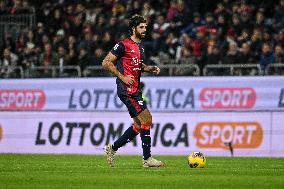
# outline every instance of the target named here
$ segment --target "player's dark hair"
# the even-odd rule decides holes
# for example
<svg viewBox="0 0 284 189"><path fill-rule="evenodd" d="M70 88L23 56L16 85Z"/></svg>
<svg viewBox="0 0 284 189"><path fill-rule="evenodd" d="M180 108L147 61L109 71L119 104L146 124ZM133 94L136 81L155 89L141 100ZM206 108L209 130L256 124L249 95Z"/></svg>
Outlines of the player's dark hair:
<svg viewBox="0 0 284 189"><path fill-rule="evenodd" d="M140 24L142 23L146 23L147 22L145 18L143 16L136 14L137 15L133 15L129 20L129 25L128 29L131 36L133 32L132 30L133 26L134 28L136 27Z"/></svg>

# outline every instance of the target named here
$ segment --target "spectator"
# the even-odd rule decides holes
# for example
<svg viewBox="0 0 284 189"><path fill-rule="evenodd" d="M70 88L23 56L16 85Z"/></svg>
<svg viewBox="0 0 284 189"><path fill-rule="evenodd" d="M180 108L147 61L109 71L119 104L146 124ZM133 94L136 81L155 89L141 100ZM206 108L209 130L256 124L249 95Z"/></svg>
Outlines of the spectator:
<svg viewBox="0 0 284 189"><path fill-rule="evenodd" d="M139 1L133 1L132 6L132 14L130 15L139 14L140 14L141 9L141 5Z"/></svg>
<svg viewBox="0 0 284 189"><path fill-rule="evenodd" d="M21 13L22 3L22 1L20 0L14 0L13 3L13 5L9 11L10 14L17 14Z"/></svg>
<svg viewBox="0 0 284 189"><path fill-rule="evenodd" d="M200 58L202 55L205 48L204 48L206 45L205 32L206 34L206 27L204 26L199 26L201 27L197 27L196 30L197 30L196 39L194 39L191 45L193 57L194 55L196 58Z"/></svg>
<svg viewBox="0 0 284 189"><path fill-rule="evenodd" d="M83 23L80 17L79 16L75 16L77 17L74 17L74 22L72 22L70 29L71 30L70 33L72 35L74 35L77 39L82 36L80 36L80 35L83 30Z"/></svg>
<svg viewBox="0 0 284 189"><path fill-rule="evenodd" d="M257 61L252 51L251 52L251 47L249 43L243 43L241 48L240 51L238 61L239 64L253 64L257 62ZM255 68L249 68L248 66L248 68L241 70L242 69L237 70L239 73L239 75L254 75L258 74L258 70Z"/></svg>
<svg viewBox="0 0 284 189"><path fill-rule="evenodd" d="M55 34L56 32L57 30L58 32L59 28L60 30L63 22L62 18L62 14L60 10L61 9L55 9L53 12L53 16L47 21L47 25L49 26L48 28L49 32Z"/></svg>
<svg viewBox="0 0 284 189"><path fill-rule="evenodd" d="M226 2L221 2L217 4L217 8L215 9L214 14L218 17L220 15L228 15L229 14L229 10L225 7ZM228 2L227 3L228 5Z"/></svg>
<svg viewBox="0 0 284 189"><path fill-rule="evenodd" d="M24 33L21 33L18 37L17 41L16 42L16 50L17 54L22 54L24 52L26 40L26 35L25 37Z"/></svg>
<svg viewBox="0 0 284 189"><path fill-rule="evenodd" d="M249 30L250 31L254 30L253 29L253 23L251 21L251 14L247 13L248 12L243 12L241 15L241 28L245 28Z"/></svg>
<svg viewBox="0 0 284 189"><path fill-rule="evenodd" d="M69 44L67 44L69 52L72 48L73 49L76 51L76 46L77 40L76 40L75 36L70 35L68 38L68 42L67 43Z"/></svg>
<svg viewBox="0 0 284 189"><path fill-rule="evenodd" d="M82 71L83 76L85 77L89 76L90 72L87 68L87 67L91 65L91 60L87 50L85 47L81 47L79 51L78 64L80 67Z"/></svg>
<svg viewBox="0 0 284 189"><path fill-rule="evenodd" d="M114 39L113 41L112 37L109 32L105 32L103 36L102 37L102 45L101 45L103 49L107 52L110 51L113 46L114 42Z"/></svg>
<svg viewBox="0 0 284 189"><path fill-rule="evenodd" d="M66 54L66 48L65 50L64 46L59 46L57 50L57 54L58 56L57 60L55 64L55 66L58 66L59 70L59 76L62 77L66 77L72 75L72 70L66 67L70 66L70 58L68 54Z"/></svg>
<svg viewBox="0 0 284 189"><path fill-rule="evenodd" d="M174 25L174 30L179 31L187 25L188 22L189 24L189 15L188 17L189 13L188 10L185 6L185 4L183 0L179 0L177 3L177 6L176 11L172 20L171 25Z"/></svg>
<svg viewBox="0 0 284 189"><path fill-rule="evenodd" d="M260 58L260 62L259 62L261 67L262 75L265 75L266 74L266 70L267 66L275 61L275 57L272 51L271 46L270 44L266 43L265 42L262 46L262 53Z"/></svg>
<svg viewBox="0 0 284 189"><path fill-rule="evenodd" d="M263 11L258 11L256 14L255 18L257 19L255 19L254 28L259 27L265 27L265 19Z"/></svg>
<svg viewBox="0 0 284 189"><path fill-rule="evenodd" d="M279 44L275 46L275 48L274 53L275 51L274 55L275 53L275 59L274 63L279 63L283 64L284 62L284 58L283 49L281 45Z"/></svg>
<svg viewBox="0 0 284 189"><path fill-rule="evenodd" d="M240 51L239 55L238 62L239 63L243 64L256 63L256 60L251 50L251 45L250 47L249 43L243 43L241 48Z"/></svg>
<svg viewBox="0 0 284 189"><path fill-rule="evenodd" d="M52 43L51 42L49 36L46 34L45 33L42 37L39 47L39 48L43 50L46 44Z"/></svg>
<svg viewBox="0 0 284 189"><path fill-rule="evenodd" d="M177 12L177 2L174 0L172 0L170 3L169 9L167 11L167 15L166 20L170 22L172 21Z"/></svg>
<svg viewBox="0 0 284 189"><path fill-rule="evenodd" d="M194 39L191 45L192 54L195 59L196 62L200 69L201 70L203 70L204 62L206 57L204 56L206 55L207 43L205 35L206 31L206 27L205 26L201 26L196 29L197 30L196 39Z"/></svg>
<svg viewBox="0 0 284 189"><path fill-rule="evenodd" d="M16 52L16 44L14 40L13 39L12 34L7 32L7 33L4 34L4 38L3 40L1 49L9 48L11 50L9 51Z"/></svg>
<svg viewBox="0 0 284 189"><path fill-rule="evenodd" d="M207 50L207 54L206 65L209 64L219 64L221 63L220 58L221 58L219 50L217 46L215 45L211 46L208 46Z"/></svg>
<svg viewBox="0 0 284 189"><path fill-rule="evenodd" d="M113 16L112 16L109 21L109 23L106 27L106 31L109 32L110 36L112 36L115 38L113 39L118 39L119 36L116 35L117 27L118 23L117 22L117 18Z"/></svg>
<svg viewBox="0 0 284 189"><path fill-rule="evenodd" d="M0 72L1 78L6 78L13 77L11 78L19 77L19 73L17 69L18 63L18 56L15 54L11 52L9 48L5 48L3 53L3 57L0 62Z"/></svg>
<svg viewBox="0 0 284 189"><path fill-rule="evenodd" d="M37 47L39 47L41 39L42 39L42 37L45 33L45 29L43 23L39 22L38 24L37 22L37 26L35 32L34 31L35 39Z"/></svg>
<svg viewBox="0 0 284 189"><path fill-rule="evenodd" d="M117 32L115 38L117 40L123 39L122 38L123 35L128 35L128 19L124 19L117 27L117 31L115 32Z"/></svg>
<svg viewBox="0 0 284 189"><path fill-rule="evenodd" d="M159 35L159 37L164 37L166 34L167 30L169 26L169 25L168 21L167 23L163 15L159 15L156 20L156 21L153 26L153 29L155 33Z"/></svg>
<svg viewBox="0 0 284 189"><path fill-rule="evenodd" d="M229 46L229 48L225 57L223 57L222 62L222 64L235 64L240 62L239 59L239 53L237 48L237 44L235 43L230 43Z"/></svg>
<svg viewBox="0 0 284 189"><path fill-rule="evenodd" d="M197 12L196 11L193 15L193 22L191 23L183 29L181 31L182 34L185 33L192 35L194 34L194 29L200 26L204 26L205 25L205 21L201 19L201 15Z"/></svg>
<svg viewBox="0 0 284 189"><path fill-rule="evenodd" d="M150 3L146 1L143 5L143 8L141 12L141 15L147 19L150 18L152 18L155 13L155 11L152 7ZM167 18L168 20L168 17Z"/></svg>
<svg viewBox="0 0 284 189"><path fill-rule="evenodd" d="M185 62L182 60L187 59L188 59L192 57L192 55L190 51L192 40L192 39L189 35L185 34L184 33L181 37L180 41L180 45L177 48L176 57L175 62L179 64L180 63Z"/></svg>
<svg viewBox="0 0 284 189"><path fill-rule="evenodd" d="M205 25L208 30L215 28L216 28L216 25L214 15L212 13L208 12L207 14L206 12L205 19Z"/></svg>
<svg viewBox="0 0 284 189"><path fill-rule="evenodd" d="M53 46L53 50L56 51L57 51L58 47L64 45L65 45L65 33L63 29L61 29L57 31L55 36L53 38L53 44L52 44Z"/></svg>
<svg viewBox="0 0 284 189"><path fill-rule="evenodd" d="M206 65L215 64L221 64L221 58L219 50L219 48L215 45L211 46L208 46L207 49L206 63L205 63ZM208 70L210 71L207 71L206 75L211 76L216 75L214 76L224 75L224 71L220 69L215 69L217 70L211 69Z"/></svg>
<svg viewBox="0 0 284 189"><path fill-rule="evenodd" d="M98 21L96 25L95 24L93 30L94 32L95 33L100 35L101 37L106 30L104 29L106 29L105 27L106 23L106 20L104 16L105 15L101 15L98 17Z"/></svg>
<svg viewBox="0 0 284 189"><path fill-rule="evenodd" d="M95 46L95 42L93 40L93 33L91 28L90 27L86 27L84 30L83 38L85 38L79 43L78 48L79 49L84 48L88 51L88 55L89 54L94 51Z"/></svg>
<svg viewBox="0 0 284 189"><path fill-rule="evenodd" d="M249 33L250 33L248 29L244 28L244 30L243 28L241 33L237 38L237 40L238 46L242 46L242 44L246 43L250 40L250 36Z"/></svg>
<svg viewBox="0 0 284 189"><path fill-rule="evenodd" d="M148 43L150 44L144 44L149 46L149 50L153 51L151 55L157 56L155 55L159 54L159 50L161 47L162 41L165 40L166 35L168 31L169 25L170 24L166 22L164 16L162 15L158 15L154 24L153 25L153 30L151 38L153 39Z"/></svg>
<svg viewBox="0 0 284 189"><path fill-rule="evenodd" d="M164 43L163 41L163 47L162 45L161 51L169 55L170 58L173 59L176 57L176 51L178 44L178 40L175 36L173 32L171 32L167 37L167 38Z"/></svg>
<svg viewBox="0 0 284 189"><path fill-rule="evenodd" d="M34 37L34 32L31 30L29 30L27 34L27 36L25 44L25 49L26 47L29 51L29 54L34 55L38 53L39 51L40 53L40 47L36 45L39 43L36 41L35 35Z"/></svg>
<svg viewBox="0 0 284 189"><path fill-rule="evenodd" d="M78 57L76 52L75 49L69 49L68 52L70 66L77 66L78 64Z"/></svg>
<svg viewBox="0 0 284 189"><path fill-rule="evenodd" d="M208 30L209 36L207 42L207 46L214 46L219 47L221 46L221 42L218 37L218 32L216 28L211 28L213 29Z"/></svg>
<svg viewBox="0 0 284 189"><path fill-rule="evenodd" d="M86 21L91 23L94 24L98 16L98 15L102 13L102 8L99 6L94 8L88 9L86 11Z"/></svg>
<svg viewBox="0 0 284 189"><path fill-rule="evenodd" d="M78 2L75 9L75 15L80 18L83 23L85 22L86 18L86 12L85 14L86 10L86 9L84 5L79 1Z"/></svg>
<svg viewBox="0 0 284 189"><path fill-rule="evenodd" d="M283 47L284 43L284 31L280 31L276 34L275 39L275 40L279 45L280 43Z"/></svg>
<svg viewBox="0 0 284 189"><path fill-rule="evenodd" d="M97 49L96 48L93 56L92 59L92 65L96 66L100 66L102 61L103 61L103 59L105 55L105 53L103 49L99 47Z"/></svg>
<svg viewBox="0 0 284 189"><path fill-rule="evenodd" d="M263 40L262 34L260 29L259 28L255 28L254 30L250 41L251 45L251 49L252 49L255 56L260 57L260 53L262 48Z"/></svg>
<svg viewBox="0 0 284 189"><path fill-rule="evenodd" d="M240 16L238 14L234 14L232 17L232 24L231 29L235 31L234 32L238 35L240 35L243 28L242 24L241 26Z"/></svg>
<svg viewBox="0 0 284 189"><path fill-rule="evenodd" d="M277 30L280 30L284 28L284 0L280 0L279 3L279 5L276 5L275 8L274 12L275 12L273 19L274 17L274 22L273 26L274 25L273 27Z"/></svg>
<svg viewBox="0 0 284 189"><path fill-rule="evenodd" d="M284 62L284 57L283 50L281 44L277 44L274 49L274 62L272 63L277 64L283 64ZM284 70L282 68L275 65L275 66L270 67L267 71L267 74L272 75L282 75L284 74Z"/></svg>
<svg viewBox="0 0 284 189"><path fill-rule="evenodd" d="M66 8L65 15L66 13L65 17L66 16L67 21L73 23L75 20L76 14L75 16L74 7L72 4L69 4Z"/></svg>
<svg viewBox="0 0 284 189"><path fill-rule="evenodd" d="M177 64L194 64L195 62L195 60L192 55L189 48L185 47L182 47L178 52L177 58L178 60ZM192 75L196 74L193 72L196 71L192 68L175 68L172 74L175 75L181 75L179 76L186 75Z"/></svg>
<svg viewBox="0 0 284 189"><path fill-rule="evenodd" d="M6 7L7 9L6 5L5 0L0 0L0 15L6 14L7 12L7 10Z"/></svg>
<svg viewBox="0 0 284 189"><path fill-rule="evenodd" d="M52 70L50 69L52 65L53 66L56 65L56 62L58 58L56 53L52 51L52 47L50 43L48 43L44 45L44 50L42 54L40 56L38 64L35 66L39 66L42 67L42 68L38 76L45 77L51 77L52 75Z"/></svg>
<svg viewBox="0 0 284 189"><path fill-rule="evenodd" d="M219 14L217 18L217 22L216 27L218 30L218 34L219 38L223 40L225 36L227 29L228 31L228 27L227 18L226 20L225 15L221 14Z"/></svg>

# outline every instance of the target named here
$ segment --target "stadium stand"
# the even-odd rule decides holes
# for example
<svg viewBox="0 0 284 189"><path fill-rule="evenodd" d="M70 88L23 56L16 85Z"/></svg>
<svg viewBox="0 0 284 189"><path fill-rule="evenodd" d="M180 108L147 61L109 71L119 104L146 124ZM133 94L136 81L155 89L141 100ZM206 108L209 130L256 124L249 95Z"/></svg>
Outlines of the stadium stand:
<svg viewBox="0 0 284 189"><path fill-rule="evenodd" d="M284 75L284 56L283 52L284 38L284 0L221 0L217 1L195 0L188 1L176 0L86 0L75 1L71 0L48 0L44 1L28 0L0 0L0 51L1 55L0 66L0 78L70 77L93 77L110 76L101 67L101 62L103 58L116 42L127 37L127 24L129 16L136 14L142 14L148 21L148 33L144 43L147 55L146 64L156 64L161 67L163 76L180 76L184 75L195 76L234 75L238 76L249 75Z"/></svg>

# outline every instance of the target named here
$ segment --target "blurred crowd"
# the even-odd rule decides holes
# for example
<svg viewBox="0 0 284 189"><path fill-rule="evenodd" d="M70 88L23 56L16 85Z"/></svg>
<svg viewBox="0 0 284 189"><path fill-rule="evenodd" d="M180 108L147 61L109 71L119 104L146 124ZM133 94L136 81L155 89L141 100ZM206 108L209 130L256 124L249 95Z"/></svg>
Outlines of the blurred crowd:
<svg viewBox="0 0 284 189"><path fill-rule="evenodd" d="M128 18L134 14L141 14L148 20L148 31L144 43L147 60L146 64L195 64L202 70L205 65L216 64L258 64L263 72L269 64L284 63L283 49L284 41L284 0L218 0L214 1L198 0L113 0L47 0L43 1L31 0L0 0L0 15L35 14L37 23L33 28L28 27L17 32L17 36L13 37L10 32L5 32L0 49L1 56L0 65L0 77L19 77L13 67L22 67L26 74L30 72L30 68L38 66L43 67L37 77L50 77L49 66L58 66L60 71L59 76L72 76L72 71L60 69L66 66L79 66L82 71L83 76L90 76L89 66L101 65L101 61L116 42L128 37ZM256 69L244 73L236 69L234 75L256 75ZM175 69L173 75L186 75L184 69ZM229 75L221 70L208 73L208 75ZM275 68L271 74L284 74ZM31 6L35 12L31 12Z"/></svg>

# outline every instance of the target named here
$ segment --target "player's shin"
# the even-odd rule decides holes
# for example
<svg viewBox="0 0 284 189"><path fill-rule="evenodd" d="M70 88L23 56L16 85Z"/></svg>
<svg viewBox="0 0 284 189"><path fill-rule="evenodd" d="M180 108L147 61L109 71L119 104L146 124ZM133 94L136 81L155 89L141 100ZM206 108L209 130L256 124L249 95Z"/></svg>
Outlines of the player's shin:
<svg viewBox="0 0 284 189"><path fill-rule="evenodd" d="M150 157L151 157L151 142L150 129L151 125L149 124L142 124L141 127L140 136L141 136L143 152L143 159L146 160Z"/></svg>
<svg viewBox="0 0 284 189"><path fill-rule="evenodd" d="M115 141L112 147L113 149L113 150L117 151L118 149L119 148L126 144L127 143L131 141L139 134L140 130L139 128L138 128L134 125L133 125L129 127L118 140Z"/></svg>

